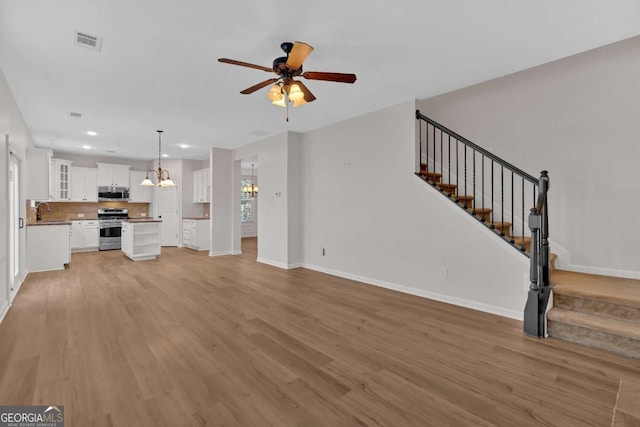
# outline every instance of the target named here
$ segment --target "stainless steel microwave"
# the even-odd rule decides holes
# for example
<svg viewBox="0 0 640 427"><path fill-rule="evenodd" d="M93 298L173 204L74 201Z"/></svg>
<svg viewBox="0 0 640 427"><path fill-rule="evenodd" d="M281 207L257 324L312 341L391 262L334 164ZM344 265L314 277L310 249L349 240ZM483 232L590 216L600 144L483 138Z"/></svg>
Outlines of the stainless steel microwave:
<svg viewBox="0 0 640 427"><path fill-rule="evenodd" d="M129 201L129 187L118 187L102 186L98 186L98 201Z"/></svg>

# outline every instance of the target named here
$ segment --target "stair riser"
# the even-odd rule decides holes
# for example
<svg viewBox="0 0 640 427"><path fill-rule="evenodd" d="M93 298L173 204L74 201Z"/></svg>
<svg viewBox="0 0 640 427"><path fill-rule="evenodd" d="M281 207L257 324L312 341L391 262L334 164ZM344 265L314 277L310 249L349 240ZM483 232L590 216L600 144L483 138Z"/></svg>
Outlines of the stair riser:
<svg viewBox="0 0 640 427"><path fill-rule="evenodd" d="M575 311L623 320L640 324L640 308L626 306L600 301L554 293L554 307L569 309Z"/></svg>
<svg viewBox="0 0 640 427"><path fill-rule="evenodd" d="M548 332L550 336L575 343L591 347L597 348L631 358L640 359L640 340L637 340L583 327L555 321L548 321Z"/></svg>

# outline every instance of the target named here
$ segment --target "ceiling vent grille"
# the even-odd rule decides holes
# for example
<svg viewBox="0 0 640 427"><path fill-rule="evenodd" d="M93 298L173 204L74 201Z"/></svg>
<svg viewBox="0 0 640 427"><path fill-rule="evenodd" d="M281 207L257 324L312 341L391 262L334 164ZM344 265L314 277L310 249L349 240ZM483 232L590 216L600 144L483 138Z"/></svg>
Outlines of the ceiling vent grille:
<svg viewBox="0 0 640 427"><path fill-rule="evenodd" d="M102 38L85 33L74 30L74 45L87 49L99 52L101 50Z"/></svg>
<svg viewBox="0 0 640 427"><path fill-rule="evenodd" d="M81 118L82 116L82 114L77 112L70 112L70 116L74 118Z"/></svg>

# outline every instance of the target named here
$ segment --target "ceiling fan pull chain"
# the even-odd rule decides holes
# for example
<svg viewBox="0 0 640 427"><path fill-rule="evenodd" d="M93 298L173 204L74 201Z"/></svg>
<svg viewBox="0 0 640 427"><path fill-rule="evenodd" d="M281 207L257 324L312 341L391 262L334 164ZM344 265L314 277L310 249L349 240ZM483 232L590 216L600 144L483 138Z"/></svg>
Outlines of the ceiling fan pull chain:
<svg viewBox="0 0 640 427"><path fill-rule="evenodd" d="M284 95L286 110L286 122L289 122L289 100L287 90L284 90Z"/></svg>

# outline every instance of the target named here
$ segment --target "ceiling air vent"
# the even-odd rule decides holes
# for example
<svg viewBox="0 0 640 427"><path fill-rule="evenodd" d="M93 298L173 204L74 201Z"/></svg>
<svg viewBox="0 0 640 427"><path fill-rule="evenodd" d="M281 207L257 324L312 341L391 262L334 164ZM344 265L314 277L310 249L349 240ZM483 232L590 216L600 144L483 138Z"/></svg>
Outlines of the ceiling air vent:
<svg viewBox="0 0 640 427"><path fill-rule="evenodd" d="M77 112L70 112L70 116L74 118L81 118L82 116L82 114Z"/></svg>
<svg viewBox="0 0 640 427"><path fill-rule="evenodd" d="M101 48L102 38L85 33L74 30L74 45L91 50L99 52Z"/></svg>

